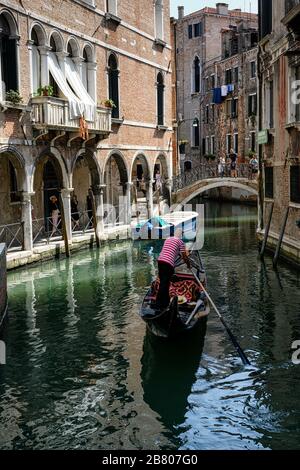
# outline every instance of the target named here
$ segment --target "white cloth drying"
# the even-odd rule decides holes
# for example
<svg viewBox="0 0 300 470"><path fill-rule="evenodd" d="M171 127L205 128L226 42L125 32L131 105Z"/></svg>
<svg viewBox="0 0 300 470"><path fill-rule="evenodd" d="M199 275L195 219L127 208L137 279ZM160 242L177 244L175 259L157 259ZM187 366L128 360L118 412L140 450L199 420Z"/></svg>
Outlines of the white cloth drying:
<svg viewBox="0 0 300 470"><path fill-rule="evenodd" d="M67 80L78 97L80 101L84 108L83 114L86 121L94 121L96 113L96 105L94 101L85 88L81 80L81 78L77 70L76 66L71 58L67 57L65 65L66 77Z"/></svg>

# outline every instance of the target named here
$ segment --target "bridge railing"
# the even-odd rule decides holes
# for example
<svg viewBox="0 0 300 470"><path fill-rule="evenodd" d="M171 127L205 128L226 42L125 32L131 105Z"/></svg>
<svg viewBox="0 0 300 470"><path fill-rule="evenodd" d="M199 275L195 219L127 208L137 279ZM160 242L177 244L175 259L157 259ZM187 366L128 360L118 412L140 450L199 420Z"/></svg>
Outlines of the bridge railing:
<svg viewBox="0 0 300 470"><path fill-rule="evenodd" d="M203 163L196 167L177 176L173 177L173 191L176 192L194 184L199 181L207 179L227 178L231 178L232 176L230 165L229 163L224 166L224 170L222 174L219 173L218 163L209 164L211 163ZM238 164L236 170L237 178L244 178L250 180L251 178L251 170L248 164Z"/></svg>

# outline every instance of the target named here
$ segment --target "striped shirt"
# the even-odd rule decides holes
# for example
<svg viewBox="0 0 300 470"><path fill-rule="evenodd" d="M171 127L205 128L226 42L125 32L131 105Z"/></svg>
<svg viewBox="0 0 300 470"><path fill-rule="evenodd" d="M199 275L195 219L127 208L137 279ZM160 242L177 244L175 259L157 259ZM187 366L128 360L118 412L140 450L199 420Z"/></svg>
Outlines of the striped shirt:
<svg viewBox="0 0 300 470"><path fill-rule="evenodd" d="M158 259L158 262L160 262L168 264L172 266L173 267L175 267L175 263L177 258L179 257L181 253L186 251L185 245L183 241L180 239L176 237L169 237L165 242L162 250Z"/></svg>

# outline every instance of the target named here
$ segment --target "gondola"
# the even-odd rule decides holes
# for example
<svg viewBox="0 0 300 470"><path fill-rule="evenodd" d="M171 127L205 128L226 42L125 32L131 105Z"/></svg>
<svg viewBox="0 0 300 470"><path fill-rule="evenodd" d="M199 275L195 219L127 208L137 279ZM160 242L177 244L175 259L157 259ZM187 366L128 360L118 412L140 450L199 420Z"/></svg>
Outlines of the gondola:
<svg viewBox="0 0 300 470"><path fill-rule="evenodd" d="M156 336L164 338L172 338L189 332L198 326L204 318L208 316L210 310L208 302L198 283L183 261L179 260L176 264L175 273L172 279L170 289L170 296L171 300L168 308L162 311L157 311L156 298L159 286L159 280L157 279L153 282L144 299L140 311L140 316L146 323L149 330ZM193 251L190 256L191 263L197 276L201 281L204 287L206 286L206 274L202 262L199 251Z"/></svg>

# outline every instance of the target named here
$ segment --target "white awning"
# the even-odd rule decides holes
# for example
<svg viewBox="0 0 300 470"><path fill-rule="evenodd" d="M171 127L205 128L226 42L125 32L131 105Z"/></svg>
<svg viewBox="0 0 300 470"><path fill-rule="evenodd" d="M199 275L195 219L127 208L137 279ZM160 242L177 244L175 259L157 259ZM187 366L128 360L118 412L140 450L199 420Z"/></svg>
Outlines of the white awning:
<svg viewBox="0 0 300 470"><path fill-rule="evenodd" d="M88 121L94 121L96 112L96 105L94 101L85 88L78 72L76 66L71 58L67 57L65 67L67 80L74 91L79 98L82 103L84 104L85 108L84 118Z"/></svg>
<svg viewBox="0 0 300 470"><path fill-rule="evenodd" d="M95 111L92 110L92 105L80 99L80 97L76 96L70 87L59 65L56 54L54 52L50 52L48 57L49 69L55 81L59 87L64 96L69 102L69 109L70 119L75 119L79 118L83 116L87 120L94 121L95 115ZM95 110L95 104L93 104L94 108Z"/></svg>

